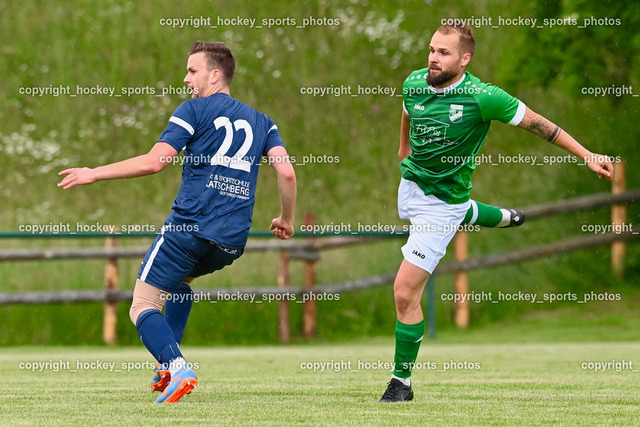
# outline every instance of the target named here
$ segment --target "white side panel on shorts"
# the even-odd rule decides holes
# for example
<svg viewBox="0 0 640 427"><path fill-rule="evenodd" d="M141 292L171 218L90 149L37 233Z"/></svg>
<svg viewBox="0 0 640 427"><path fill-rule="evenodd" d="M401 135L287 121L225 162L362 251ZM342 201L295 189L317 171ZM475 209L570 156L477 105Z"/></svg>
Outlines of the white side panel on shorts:
<svg viewBox="0 0 640 427"><path fill-rule="evenodd" d="M142 273L140 278L144 283L146 280L146 278L155 258L159 250L161 245L164 241L164 237L161 237L158 241L152 252Z"/></svg>

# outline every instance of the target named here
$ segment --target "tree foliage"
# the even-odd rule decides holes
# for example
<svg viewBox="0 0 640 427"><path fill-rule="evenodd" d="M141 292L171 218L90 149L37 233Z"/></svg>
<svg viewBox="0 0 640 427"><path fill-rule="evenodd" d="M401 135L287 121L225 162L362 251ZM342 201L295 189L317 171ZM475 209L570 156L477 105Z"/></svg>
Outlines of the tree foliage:
<svg viewBox="0 0 640 427"><path fill-rule="evenodd" d="M513 60L506 63L502 71L504 79L511 85L527 85L534 84L550 87L556 82L570 93L577 93L582 87L631 85L638 82L639 73L636 68L640 58L640 1L560 0L539 0L531 12L543 27L520 32L518 37L513 40Z"/></svg>

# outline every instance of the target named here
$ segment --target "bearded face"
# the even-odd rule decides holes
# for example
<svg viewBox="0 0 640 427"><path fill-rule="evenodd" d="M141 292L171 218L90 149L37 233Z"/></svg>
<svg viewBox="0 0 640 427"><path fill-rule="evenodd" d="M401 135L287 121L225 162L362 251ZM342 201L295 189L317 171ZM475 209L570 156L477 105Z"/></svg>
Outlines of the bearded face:
<svg viewBox="0 0 640 427"><path fill-rule="evenodd" d="M438 31L433 35L430 45L430 49L428 65L429 71L426 80L430 86L439 88L448 86L453 83L461 77L470 59L470 54L461 54L459 43L459 37L457 33L443 34Z"/></svg>
<svg viewBox="0 0 640 427"><path fill-rule="evenodd" d="M451 83L457 77L458 73L458 66L453 69L445 70L435 65L430 64L429 68L429 72L426 79L427 83L431 86L435 87L446 86Z"/></svg>

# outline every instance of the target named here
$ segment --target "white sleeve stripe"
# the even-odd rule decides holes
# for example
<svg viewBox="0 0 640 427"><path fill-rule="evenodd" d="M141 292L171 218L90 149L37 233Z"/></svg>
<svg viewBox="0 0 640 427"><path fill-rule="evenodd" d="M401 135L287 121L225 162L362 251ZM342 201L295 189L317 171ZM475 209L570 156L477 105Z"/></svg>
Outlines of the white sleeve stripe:
<svg viewBox="0 0 640 427"><path fill-rule="evenodd" d="M518 100L519 104L516 112L512 119L507 123L516 126L521 122L525 114L526 110L526 106L522 101Z"/></svg>
<svg viewBox="0 0 640 427"><path fill-rule="evenodd" d="M188 123L182 119L179 118L175 116L171 116L168 122L172 122L180 126L186 130L192 135L194 134L194 130L192 126Z"/></svg>
<svg viewBox="0 0 640 427"><path fill-rule="evenodd" d="M408 112L405 105L404 100L403 102L403 110L408 116Z"/></svg>
<svg viewBox="0 0 640 427"><path fill-rule="evenodd" d="M275 124L269 129L268 133L269 133L273 130L278 130L277 124L276 126Z"/></svg>

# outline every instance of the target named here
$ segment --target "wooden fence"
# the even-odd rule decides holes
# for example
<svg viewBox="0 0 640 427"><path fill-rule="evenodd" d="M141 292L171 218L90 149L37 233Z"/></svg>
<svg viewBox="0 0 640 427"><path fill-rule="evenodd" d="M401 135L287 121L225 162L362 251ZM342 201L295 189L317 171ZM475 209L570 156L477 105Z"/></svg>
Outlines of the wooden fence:
<svg viewBox="0 0 640 427"><path fill-rule="evenodd" d="M467 271L523 262L604 245L611 245L612 270L617 278L622 279L626 246L626 242L640 238L640 227L626 224L626 205L640 201L640 189L625 191L623 164L618 163L611 193L601 193L532 206L524 208L526 221L601 207L611 206L612 232L582 236L503 253L469 258L467 232L459 232L454 240L456 260L438 265L434 275L455 274L455 292L462 295L469 292ZM226 294L262 296L288 293L297 295L341 293L391 284L395 278L395 272L320 286L316 286L315 266L322 251L359 244L365 244L384 238L406 237L407 233L388 234L376 233L362 233L355 235L318 236L311 233L298 233L303 241L276 241L261 242L250 240L244 252L280 251L277 287L195 290L200 300L212 300ZM118 272L118 258L142 258L148 247L118 247L118 238L131 237L152 237L143 233L131 235L106 234L60 235L35 236L9 232L0 234L0 238L49 237L106 237L106 246L101 248L61 248L0 250L0 262L43 260L92 259L107 259L104 290L0 293L0 305L104 302L103 340L108 344L116 343L116 310L118 301L131 301L133 290L119 291ZM303 317L303 336L314 337L316 330L316 304L312 299L304 302ZM289 301L279 301L279 334L281 342L290 342ZM301 287L291 288L289 271L291 261L304 262L304 282ZM469 307L466 298L456 303L455 324L462 329L469 325ZM313 225L315 220L312 214L305 214L305 225ZM262 232L252 235L265 236L270 234ZM431 297L428 306L434 307Z"/></svg>

